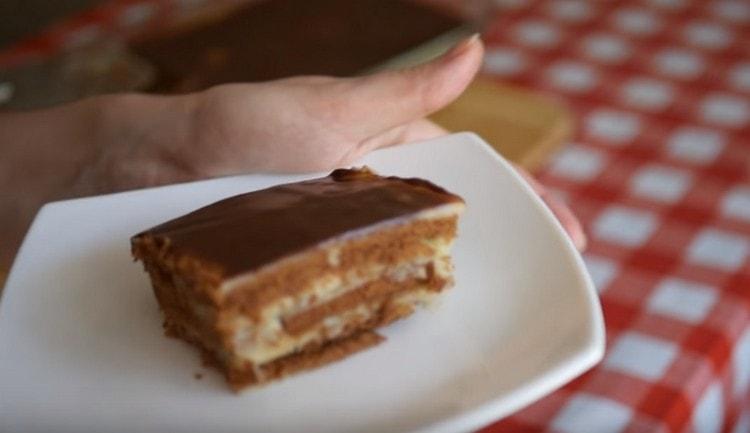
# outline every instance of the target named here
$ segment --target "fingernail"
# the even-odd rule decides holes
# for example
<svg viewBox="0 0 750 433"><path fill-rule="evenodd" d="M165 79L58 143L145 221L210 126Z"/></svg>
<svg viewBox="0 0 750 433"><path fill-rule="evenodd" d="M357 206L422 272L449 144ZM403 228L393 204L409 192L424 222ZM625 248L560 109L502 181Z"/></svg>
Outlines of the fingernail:
<svg viewBox="0 0 750 433"><path fill-rule="evenodd" d="M580 232L580 236L573 239L575 245L578 251L582 252L586 249L588 242L586 234L584 232Z"/></svg>
<svg viewBox="0 0 750 433"><path fill-rule="evenodd" d="M468 50L470 46L476 43L480 38L479 32L474 34L464 39L458 43L447 52L444 57L446 59L452 59L460 56Z"/></svg>

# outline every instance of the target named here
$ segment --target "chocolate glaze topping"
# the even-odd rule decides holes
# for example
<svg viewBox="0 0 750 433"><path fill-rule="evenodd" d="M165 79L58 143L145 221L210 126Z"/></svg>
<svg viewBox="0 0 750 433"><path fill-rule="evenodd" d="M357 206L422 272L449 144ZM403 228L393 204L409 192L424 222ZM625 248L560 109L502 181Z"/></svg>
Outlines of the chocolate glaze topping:
<svg viewBox="0 0 750 433"><path fill-rule="evenodd" d="M277 186L228 198L152 228L135 236L151 235L166 244L170 254L191 256L217 265L223 269L225 278L254 270L266 264L332 239L371 225L404 217L417 212L449 203L462 202L461 198L425 180L413 178L381 177L365 169L339 169L323 178Z"/></svg>

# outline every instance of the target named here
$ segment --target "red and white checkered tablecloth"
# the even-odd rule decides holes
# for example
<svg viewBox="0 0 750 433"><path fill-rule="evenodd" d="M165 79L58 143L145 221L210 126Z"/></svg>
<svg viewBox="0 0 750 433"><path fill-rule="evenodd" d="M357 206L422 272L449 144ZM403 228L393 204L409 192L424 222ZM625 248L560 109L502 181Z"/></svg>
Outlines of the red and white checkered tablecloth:
<svg viewBox="0 0 750 433"><path fill-rule="evenodd" d="M540 179L568 202L587 228L590 244L584 258L600 294L606 320L608 347L603 363L555 393L513 415L486 428L485 432L529 432L590 433L643 432L750 433L750 0L699 1L695 0L494 0L495 14L484 36L488 46L484 73L556 96L574 110L581 122L576 138L539 174ZM53 53L100 36L142 31L200 0L115 0L58 24L51 29L0 53L0 67Z"/></svg>
<svg viewBox="0 0 750 433"><path fill-rule="evenodd" d="M606 322L608 343L605 359L598 367L541 401L504 420L486 428L485 432L663 432L730 433L750 432L750 126L750 1L653 0L649 1L507 0L497 2L499 11L485 37L489 47L484 71L500 79L556 95L577 113L580 123L576 138L540 174L540 179L566 199L585 225L590 243L584 259L600 293Z"/></svg>

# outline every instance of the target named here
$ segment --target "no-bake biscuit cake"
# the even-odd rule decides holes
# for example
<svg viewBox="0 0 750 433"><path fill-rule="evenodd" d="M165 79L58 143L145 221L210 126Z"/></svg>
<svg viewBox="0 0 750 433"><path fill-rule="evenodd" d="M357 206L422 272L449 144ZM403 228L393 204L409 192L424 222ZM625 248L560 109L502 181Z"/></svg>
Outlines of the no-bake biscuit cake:
<svg viewBox="0 0 750 433"><path fill-rule="evenodd" d="M142 232L132 238L132 253L147 269L159 304L164 314L166 332L198 346L212 363L222 370L233 389L277 379L291 373L335 361L383 340L373 330L411 314L415 308L428 303L453 282L449 251L457 232L457 221L464 208L464 200L425 180L379 176L366 169L352 170L341 169L324 178L278 186L228 198Z"/></svg>

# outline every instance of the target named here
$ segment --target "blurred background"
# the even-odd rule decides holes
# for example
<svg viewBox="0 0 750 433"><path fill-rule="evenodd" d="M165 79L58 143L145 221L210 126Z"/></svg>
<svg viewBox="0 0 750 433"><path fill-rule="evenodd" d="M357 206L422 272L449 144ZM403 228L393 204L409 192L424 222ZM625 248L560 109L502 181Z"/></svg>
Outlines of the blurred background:
<svg viewBox="0 0 750 433"><path fill-rule="evenodd" d="M480 31L488 49L481 75L458 101L432 118L448 129L477 131L503 155L532 170L553 194L566 201L584 224L590 241L584 259L601 298L607 325L607 354L602 364L554 394L485 430L490 431L750 433L750 2L746 0L402 0L274 0L216 1L186 0L26 1L4 0L0 6L0 109L33 109L101 93L132 91L175 93L198 90L221 82L263 80L301 74L353 75L413 64L431 58L470 33Z"/></svg>
<svg viewBox="0 0 750 433"><path fill-rule="evenodd" d="M3 27L4 50L0 50L0 107L8 109L39 108L96 94L129 91L175 93L195 91L226 82L266 80L304 74L348 76L413 65L437 56L461 39L487 28L496 13L496 3L484 0L465 1L425 0L418 1L374 0L275 0L163 1L139 1L7 2L3 7L13 9L4 14L10 25ZM550 100L481 78L459 102L433 118L450 130L474 130L502 148L503 155L534 169L570 134L572 123L566 109Z"/></svg>

